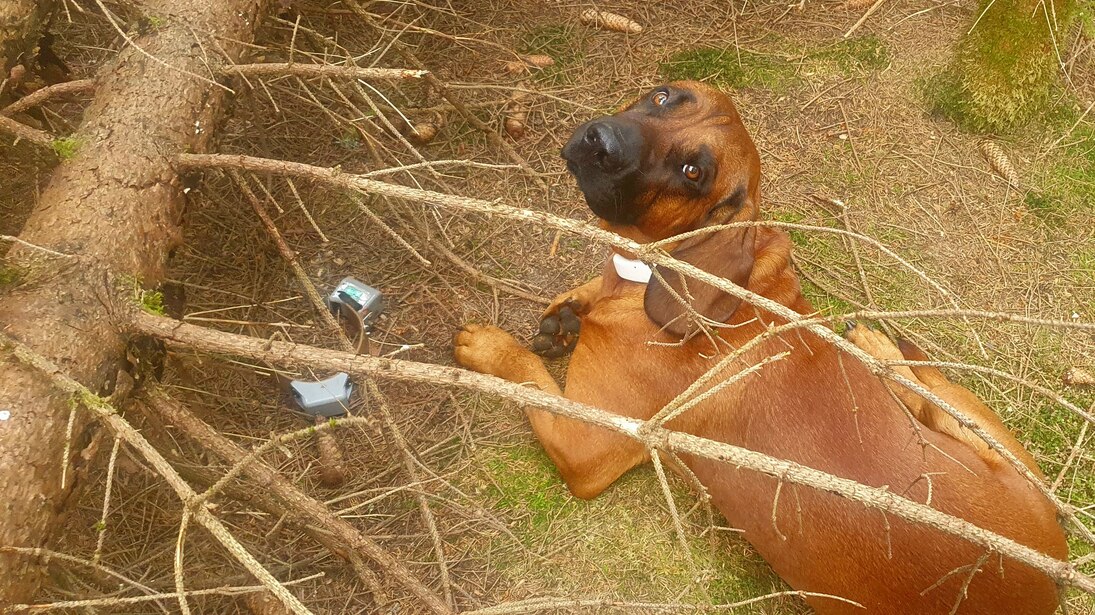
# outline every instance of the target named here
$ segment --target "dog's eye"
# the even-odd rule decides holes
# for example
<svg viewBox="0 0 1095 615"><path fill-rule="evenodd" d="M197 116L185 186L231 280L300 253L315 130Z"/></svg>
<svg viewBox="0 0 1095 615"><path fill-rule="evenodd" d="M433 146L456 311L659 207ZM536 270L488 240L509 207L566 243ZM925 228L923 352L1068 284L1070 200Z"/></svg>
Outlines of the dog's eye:
<svg viewBox="0 0 1095 615"><path fill-rule="evenodd" d="M654 105L658 106L662 106L666 104L669 98L669 94L663 91L658 91L653 94L651 101Z"/></svg>
<svg viewBox="0 0 1095 615"><path fill-rule="evenodd" d="M689 164L685 164L682 168L682 171L685 177L691 181L699 181L702 176L702 170L697 166Z"/></svg>

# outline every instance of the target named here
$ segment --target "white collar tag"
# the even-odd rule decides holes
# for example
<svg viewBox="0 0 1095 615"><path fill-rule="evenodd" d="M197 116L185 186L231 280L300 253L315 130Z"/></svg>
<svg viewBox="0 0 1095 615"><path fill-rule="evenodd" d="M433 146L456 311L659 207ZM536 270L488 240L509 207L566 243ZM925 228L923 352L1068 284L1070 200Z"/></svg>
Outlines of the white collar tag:
<svg viewBox="0 0 1095 615"><path fill-rule="evenodd" d="M634 282L645 284L649 282L652 274L651 268L640 260L626 258L618 253L613 253L612 262L617 273L622 279Z"/></svg>

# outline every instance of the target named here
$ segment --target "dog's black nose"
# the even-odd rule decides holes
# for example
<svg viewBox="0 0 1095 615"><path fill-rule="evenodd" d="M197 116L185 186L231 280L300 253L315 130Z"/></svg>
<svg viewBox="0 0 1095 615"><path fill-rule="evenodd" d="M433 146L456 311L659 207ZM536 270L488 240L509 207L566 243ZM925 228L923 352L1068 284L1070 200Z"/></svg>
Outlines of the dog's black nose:
<svg viewBox="0 0 1095 615"><path fill-rule="evenodd" d="M606 173L614 173L628 169L636 162L641 146L637 128L614 117L606 117L590 122L577 130L563 151L564 159L583 167L591 167Z"/></svg>
<svg viewBox="0 0 1095 615"><path fill-rule="evenodd" d="M617 133L617 129L607 120L592 122L587 128L582 141L590 162L607 171L615 170L623 166L621 141Z"/></svg>

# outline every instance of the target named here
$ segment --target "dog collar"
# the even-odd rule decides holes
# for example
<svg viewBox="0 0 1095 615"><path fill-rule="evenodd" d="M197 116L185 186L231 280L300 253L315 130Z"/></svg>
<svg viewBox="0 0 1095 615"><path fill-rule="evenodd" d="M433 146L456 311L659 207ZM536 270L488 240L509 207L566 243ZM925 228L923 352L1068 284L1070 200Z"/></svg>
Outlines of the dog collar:
<svg viewBox="0 0 1095 615"><path fill-rule="evenodd" d="M640 260L626 258L618 253L613 253L612 260L614 268L619 277L625 280L645 284L649 282L652 274L651 268Z"/></svg>

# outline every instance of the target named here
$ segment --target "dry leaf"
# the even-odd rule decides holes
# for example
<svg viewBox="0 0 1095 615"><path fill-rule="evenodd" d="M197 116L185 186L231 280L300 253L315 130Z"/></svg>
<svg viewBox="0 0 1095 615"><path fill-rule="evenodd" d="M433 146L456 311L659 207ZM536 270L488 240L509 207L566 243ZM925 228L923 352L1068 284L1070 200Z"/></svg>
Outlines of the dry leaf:
<svg viewBox="0 0 1095 615"><path fill-rule="evenodd" d="M1020 185L1019 175L1001 148L991 141L983 141L980 145L980 151L987 160L994 171L1008 182L1014 189L1019 189Z"/></svg>
<svg viewBox="0 0 1095 615"><path fill-rule="evenodd" d="M625 33L637 34L642 32L642 26L626 17L613 13L592 9L588 9L581 14L580 20L584 23L602 28L608 30Z"/></svg>
<svg viewBox="0 0 1095 615"><path fill-rule="evenodd" d="M1080 387L1095 387L1095 375L1077 367L1071 367L1062 375L1062 380L1066 385Z"/></svg>

